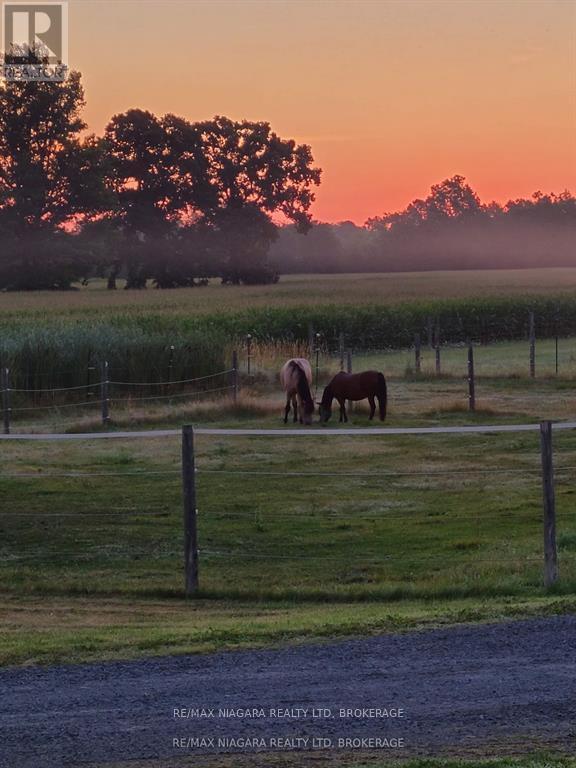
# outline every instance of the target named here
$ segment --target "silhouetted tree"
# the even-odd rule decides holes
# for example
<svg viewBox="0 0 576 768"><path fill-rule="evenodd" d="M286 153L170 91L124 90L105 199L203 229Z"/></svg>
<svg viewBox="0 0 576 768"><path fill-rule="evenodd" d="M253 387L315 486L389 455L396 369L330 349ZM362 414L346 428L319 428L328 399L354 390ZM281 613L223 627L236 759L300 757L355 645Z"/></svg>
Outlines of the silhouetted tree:
<svg viewBox="0 0 576 768"><path fill-rule="evenodd" d="M65 82L45 82L7 81L0 84L0 213L3 231L12 233L14 239L10 247L12 267L0 273L0 285L7 287L63 287L79 277L85 268L80 257L75 270L73 256L74 244L59 236L51 243L64 224L72 226L76 218L93 214L103 202L104 192L101 175L101 144L92 137L81 141L78 134L86 127L80 116L84 98L79 73L73 71ZM59 275L58 248L62 253L62 269Z"/></svg>
<svg viewBox="0 0 576 768"><path fill-rule="evenodd" d="M184 119L169 115L159 118L147 111L133 109L113 117L106 129L104 139L110 168L107 177L109 185L117 197L116 217L126 237L120 254L127 271L127 288L144 287L148 278L154 276L156 258L155 253L169 247L167 240L176 225L193 216L201 208L209 208L214 201L214 194L207 178L207 159L203 153L198 130Z"/></svg>
<svg viewBox="0 0 576 768"><path fill-rule="evenodd" d="M223 279L227 282L267 282L277 279L276 269L269 261L269 249L277 234L277 227L273 220L274 214L294 223L300 232L306 232L311 226L310 207L315 198L311 188L320 183L321 169L314 167L310 147L277 137L266 122L233 121L220 115L212 120L194 124L201 136L203 150L208 162L208 179L215 198L210 198L208 207L202 207L202 214L213 230L218 241L223 265Z"/></svg>

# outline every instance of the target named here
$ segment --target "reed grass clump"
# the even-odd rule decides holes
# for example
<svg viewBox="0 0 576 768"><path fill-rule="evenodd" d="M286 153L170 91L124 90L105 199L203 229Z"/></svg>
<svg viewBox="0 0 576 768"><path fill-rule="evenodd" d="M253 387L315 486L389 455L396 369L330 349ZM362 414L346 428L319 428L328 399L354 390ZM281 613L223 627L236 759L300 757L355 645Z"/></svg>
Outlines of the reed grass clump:
<svg viewBox="0 0 576 768"><path fill-rule="evenodd" d="M80 322L72 324L29 324L3 331L0 335L0 366L10 369L11 387L35 390L49 388L70 387L96 384L101 379L101 367L104 361L108 361L110 379L129 382L166 382L207 376L230 367L230 361L226 359L226 345L222 334L208 328L196 329L189 332L145 329L137 324L118 324L110 322L101 322L93 324ZM199 382L205 389L209 383Z"/></svg>

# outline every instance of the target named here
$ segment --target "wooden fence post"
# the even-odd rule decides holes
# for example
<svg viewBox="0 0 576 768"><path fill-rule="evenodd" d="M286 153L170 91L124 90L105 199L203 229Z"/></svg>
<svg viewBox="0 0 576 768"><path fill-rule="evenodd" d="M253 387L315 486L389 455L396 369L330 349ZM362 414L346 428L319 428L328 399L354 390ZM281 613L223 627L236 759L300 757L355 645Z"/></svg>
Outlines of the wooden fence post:
<svg viewBox="0 0 576 768"><path fill-rule="evenodd" d="M194 437L192 425L182 426L182 469L184 528L184 553L185 593L186 597L192 596L198 589L198 547L196 493L195 472Z"/></svg>
<svg viewBox="0 0 576 768"><path fill-rule="evenodd" d="M536 342L535 319L534 312L530 312L529 319L529 328L530 350L530 377L535 379L535 348Z"/></svg>
<svg viewBox="0 0 576 768"><path fill-rule="evenodd" d="M108 425L110 420L109 415L109 365L107 361L103 361L101 368L101 378L100 389L101 403L102 425Z"/></svg>
<svg viewBox="0 0 576 768"><path fill-rule="evenodd" d="M416 334L414 342L415 362L415 372L417 375L421 373L421 339L420 334Z"/></svg>
<svg viewBox="0 0 576 768"><path fill-rule="evenodd" d="M544 528L544 582L546 587L553 585L558 579L555 498L552 433L552 422L543 420L540 425L542 474L543 494Z"/></svg>
<svg viewBox="0 0 576 768"><path fill-rule="evenodd" d="M475 383L474 358L474 349L471 343L468 348L468 385L469 411L475 411L476 406Z"/></svg>
<svg viewBox="0 0 576 768"><path fill-rule="evenodd" d="M239 382L238 367L238 355L237 351L233 351L232 356L231 382L233 403L236 405L238 397Z"/></svg>
<svg viewBox="0 0 576 768"><path fill-rule="evenodd" d="M344 343L344 334L340 332L339 337L339 347L340 367L340 371L344 371L344 360L345 356Z"/></svg>
<svg viewBox="0 0 576 768"><path fill-rule="evenodd" d="M8 368L2 368L2 375L1 379L2 391L3 419L4 434L10 434L11 397L10 384L10 372Z"/></svg>

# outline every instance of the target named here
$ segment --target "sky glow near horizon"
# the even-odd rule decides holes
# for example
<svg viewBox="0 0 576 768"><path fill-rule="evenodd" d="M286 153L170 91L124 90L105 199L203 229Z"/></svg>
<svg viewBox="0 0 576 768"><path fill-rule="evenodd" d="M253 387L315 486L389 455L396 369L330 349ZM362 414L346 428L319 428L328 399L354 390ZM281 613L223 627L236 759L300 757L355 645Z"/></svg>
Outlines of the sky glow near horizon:
<svg viewBox="0 0 576 768"><path fill-rule="evenodd" d="M160 115L171 112L195 121L222 114L235 119L268 120L279 135L309 144L324 176L312 211L316 220L364 222L368 217L403 208L415 197L424 197L432 184L461 173L486 202L530 195L533 191L576 191L576 0L165 0L70 0L70 66L82 72L87 102L84 116L90 131L101 133L112 115L137 106Z"/></svg>

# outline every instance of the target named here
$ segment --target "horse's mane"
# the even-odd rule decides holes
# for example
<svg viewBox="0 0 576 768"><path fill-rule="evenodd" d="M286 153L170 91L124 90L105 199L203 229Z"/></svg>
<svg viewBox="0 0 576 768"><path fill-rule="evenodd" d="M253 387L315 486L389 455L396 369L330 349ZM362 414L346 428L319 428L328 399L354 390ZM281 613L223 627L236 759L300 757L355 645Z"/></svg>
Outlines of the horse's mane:
<svg viewBox="0 0 576 768"><path fill-rule="evenodd" d="M303 401L312 401L312 397L307 378L305 372L300 365L296 362L292 360L291 366L297 371L298 375L298 392Z"/></svg>

